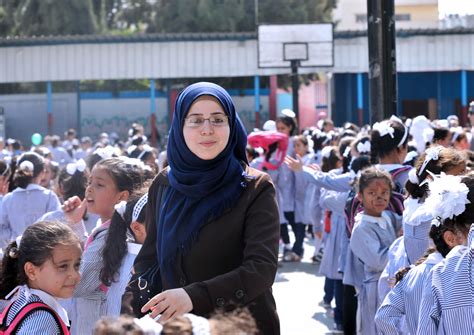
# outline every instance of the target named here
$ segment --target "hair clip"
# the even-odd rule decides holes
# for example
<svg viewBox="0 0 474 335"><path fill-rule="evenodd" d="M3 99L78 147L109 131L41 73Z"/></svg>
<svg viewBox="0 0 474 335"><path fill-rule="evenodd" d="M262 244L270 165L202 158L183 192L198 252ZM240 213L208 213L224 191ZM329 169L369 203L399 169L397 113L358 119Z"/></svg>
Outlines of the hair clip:
<svg viewBox="0 0 474 335"><path fill-rule="evenodd" d="M435 146L435 147L428 148L425 152L425 158L417 174L420 175L422 174L426 167L429 162L433 160L435 161L439 159L439 154L441 151L443 147L439 146Z"/></svg>
<svg viewBox="0 0 474 335"><path fill-rule="evenodd" d="M389 125L387 121L383 121L381 122L377 122L373 125L372 129L378 131L381 137L388 135L393 139L394 137L394 128Z"/></svg>

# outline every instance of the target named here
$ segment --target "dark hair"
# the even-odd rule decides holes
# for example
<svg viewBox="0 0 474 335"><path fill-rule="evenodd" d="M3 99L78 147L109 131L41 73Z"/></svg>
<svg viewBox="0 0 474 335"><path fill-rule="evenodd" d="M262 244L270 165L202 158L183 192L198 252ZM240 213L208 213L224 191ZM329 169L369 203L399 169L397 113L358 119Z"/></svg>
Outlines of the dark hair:
<svg viewBox="0 0 474 335"><path fill-rule="evenodd" d="M339 153L342 158L342 165L343 173L348 172L349 168L352 158L350 151L345 155L347 147L348 148L350 148L351 144L355 139L354 137L350 136L341 139L339 143Z"/></svg>
<svg viewBox="0 0 474 335"><path fill-rule="evenodd" d="M421 186L419 185L429 176L429 172L438 175L442 172L446 172L452 168L456 167L467 161L466 156L461 152L455 149L438 146L440 150L438 154L438 159L429 161L423 171L420 170L426 157L426 152L422 153L415 165L416 173L419 180L419 184L412 183L410 180L407 180L405 187L410 196L416 199L423 198L428 194L429 189L427 182Z"/></svg>
<svg viewBox="0 0 474 335"><path fill-rule="evenodd" d="M351 144L351 148L361 155L370 155L370 151L361 153L357 147L360 144L364 144L367 142L371 143L370 142L370 137L368 136L363 136L355 139Z"/></svg>
<svg viewBox="0 0 474 335"><path fill-rule="evenodd" d="M374 167L370 167L361 171L360 177L356 180L355 186L358 193L363 193L364 189L366 189L373 180L378 179L384 179L390 187L390 190L393 190L394 186L390 173L384 170Z"/></svg>
<svg viewBox="0 0 474 335"><path fill-rule="evenodd" d="M324 131L324 128L329 125L334 126L334 124L332 120L328 118L327 118L323 120L321 124L321 130Z"/></svg>
<svg viewBox="0 0 474 335"><path fill-rule="evenodd" d="M441 141L447 138L451 133L449 129L445 127L434 127L434 133L432 141L434 143L438 143L436 142Z"/></svg>
<svg viewBox="0 0 474 335"><path fill-rule="evenodd" d="M114 181L116 186L119 191L129 191L129 196L133 195L134 191L140 188L143 182L143 171L139 166L135 165L128 164L124 159L120 158L108 158L100 161L95 164L94 168L103 168L109 175Z"/></svg>
<svg viewBox="0 0 474 335"><path fill-rule="evenodd" d="M255 148L248 144L247 144L246 148L246 152L249 157L250 155L251 160L252 160L259 157L259 155Z"/></svg>
<svg viewBox="0 0 474 335"><path fill-rule="evenodd" d="M80 245L80 241L74 232L67 225L57 222L42 221L33 224L26 228L22 236L19 249L16 241L10 242L6 248L4 257L2 261L0 280L0 297L3 298L17 286L28 283L26 274L24 270L24 266L28 261L37 266L41 266L46 261L52 257L53 250L59 245L71 245L75 244Z"/></svg>
<svg viewBox="0 0 474 335"><path fill-rule="evenodd" d="M323 157L322 159L321 170L324 172L328 172L336 168L337 167L337 163L341 160L341 158L338 152L335 147L331 147L331 149L329 157Z"/></svg>
<svg viewBox="0 0 474 335"><path fill-rule="evenodd" d="M313 146L313 150L316 152L320 151L326 145L330 143L331 139L330 135L327 134L318 130L314 130L312 134Z"/></svg>
<svg viewBox="0 0 474 335"><path fill-rule="evenodd" d="M135 322L133 316L123 314L117 317L113 317L109 316L103 317L96 322L93 333L95 335L144 335L145 333L143 329Z"/></svg>
<svg viewBox="0 0 474 335"><path fill-rule="evenodd" d="M370 159L370 157L366 155L361 155L353 160L351 164L351 170L352 170L356 173L357 173L362 170L371 166Z"/></svg>
<svg viewBox="0 0 474 335"><path fill-rule="evenodd" d="M459 215L455 216L451 219L447 218L438 226L432 225L429 235L433 241L438 252L440 252L445 258L451 249L444 240L443 236L446 231L456 232L460 232L465 235L467 235L469 231L472 222L474 222L474 174L471 173L460 180L468 187L469 191L467 198L471 203L466 204L464 212Z"/></svg>
<svg viewBox="0 0 474 335"><path fill-rule="evenodd" d="M57 135L53 135L51 138L51 145L54 149L56 147L60 144L60 140L61 140L59 136Z"/></svg>
<svg viewBox="0 0 474 335"><path fill-rule="evenodd" d="M408 142L408 129L401 123L397 121L393 120L385 120L381 122L387 123L394 129L393 138L390 134L386 134L382 137L377 129L373 129L371 133L371 155L372 163L374 164L378 163L378 160L387 156L393 151L406 146ZM400 144L400 143L405 136L404 142Z"/></svg>
<svg viewBox="0 0 474 335"><path fill-rule="evenodd" d="M402 268L395 273L395 284L396 284L401 281L404 277L412 268L412 266L408 266L403 268ZM421 264L427 259L429 255L436 251L436 249L434 248L428 248L421 258L416 261L413 265L414 266L420 265Z"/></svg>
<svg viewBox="0 0 474 335"><path fill-rule="evenodd" d="M66 200L74 196L78 196L82 201L85 196L85 192L89 176L89 172L87 168L82 172L77 169L74 174L70 175L67 171L66 167L61 169L58 178L58 184L62 190L63 195L63 199Z"/></svg>
<svg viewBox="0 0 474 335"><path fill-rule="evenodd" d="M9 179L11 175L12 171L9 164L2 159L0 159L0 176L4 177L7 179Z"/></svg>
<svg viewBox="0 0 474 335"><path fill-rule="evenodd" d="M296 124L294 119L290 117L286 116L281 116L276 119L275 123L281 122L287 126L290 127L290 135L291 137L294 133L296 129Z"/></svg>
<svg viewBox="0 0 474 335"><path fill-rule="evenodd" d="M114 282L115 282L123 259L127 253L127 235L130 235L134 237L130 227L134 207L143 194L145 194L148 188L146 187L139 191L135 190L131 192L129 191L131 195L127 204L123 218L117 211L114 211L109 229L108 228L105 244L102 251L103 265L100 274L100 279L104 285L109 286ZM141 211L137 221L145 223L145 205Z"/></svg>
<svg viewBox="0 0 474 335"><path fill-rule="evenodd" d="M28 152L21 155L18 159L14 176L13 180L15 185L21 188L25 188L32 182L34 178L38 177L45 169L45 162L43 158L39 155L33 152ZM33 165L33 171L31 171L25 166L21 168L21 164L26 161L30 161Z"/></svg>

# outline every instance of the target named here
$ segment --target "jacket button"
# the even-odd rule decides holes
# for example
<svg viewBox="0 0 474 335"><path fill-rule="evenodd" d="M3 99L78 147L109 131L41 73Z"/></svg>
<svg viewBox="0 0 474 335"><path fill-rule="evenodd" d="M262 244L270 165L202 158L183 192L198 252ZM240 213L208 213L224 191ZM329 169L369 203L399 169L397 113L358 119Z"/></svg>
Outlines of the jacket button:
<svg viewBox="0 0 474 335"><path fill-rule="evenodd" d="M217 298L216 301L216 305L219 307L223 307L225 303L225 300L222 298Z"/></svg>
<svg viewBox="0 0 474 335"><path fill-rule="evenodd" d="M242 299L244 297L244 293L243 290L240 289L235 292L235 297L238 299Z"/></svg>
<svg viewBox="0 0 474 335"><path fill-rule="evenodd" d="M185 286L186 284L186 280L183 278L180 279L180 284L181 286Z"/></svg>

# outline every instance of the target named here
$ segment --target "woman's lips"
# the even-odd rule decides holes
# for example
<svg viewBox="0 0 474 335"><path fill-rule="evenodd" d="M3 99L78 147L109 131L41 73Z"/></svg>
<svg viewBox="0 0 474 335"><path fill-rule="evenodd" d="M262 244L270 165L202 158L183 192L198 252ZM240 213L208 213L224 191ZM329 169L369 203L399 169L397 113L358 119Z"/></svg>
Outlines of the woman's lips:
<svg viewBox="0 0 474 335"><path fill-rule="evenodd" d="M205 147L209 147L213 146L216 142L217 141L207 141L205 142L200 142L200 146L201 145Z"/></svg>

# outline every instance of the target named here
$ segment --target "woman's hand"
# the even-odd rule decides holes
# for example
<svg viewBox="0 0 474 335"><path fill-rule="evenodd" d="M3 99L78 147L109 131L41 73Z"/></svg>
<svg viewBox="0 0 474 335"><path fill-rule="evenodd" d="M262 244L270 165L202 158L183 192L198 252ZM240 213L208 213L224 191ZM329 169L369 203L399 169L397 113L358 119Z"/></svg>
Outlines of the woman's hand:
<svg viewBox="0 0 474 335"><path fill-rule="evenodd" d="M189 312L193 309L193 305L191 300L189 296L183 288L178 288L165 291L155 296L148 302L142 307L141 312L146 313L147 311L151 311L150 317L154 318L160 314L159 322L163 323L175 316L178 316Z"/></svg>
<svg viewBox="0 0 474 335"><path fill-rule="evenodd" d="M303 169L303 163L301 158L302 157L297 154L297 158L295 159L290 156L286 156L284 161L285 163L291 170L296 172L304 170Z"/></svg>
<svg viewBox="0 0 474 335"><path fill-rule="evenodd" d="M64 213L67 221L69 223L76 223L81 221L85 213L86 209L86 201L85 199L81 201L80 197L74 196L65 201L62 207Z"/></svg>

